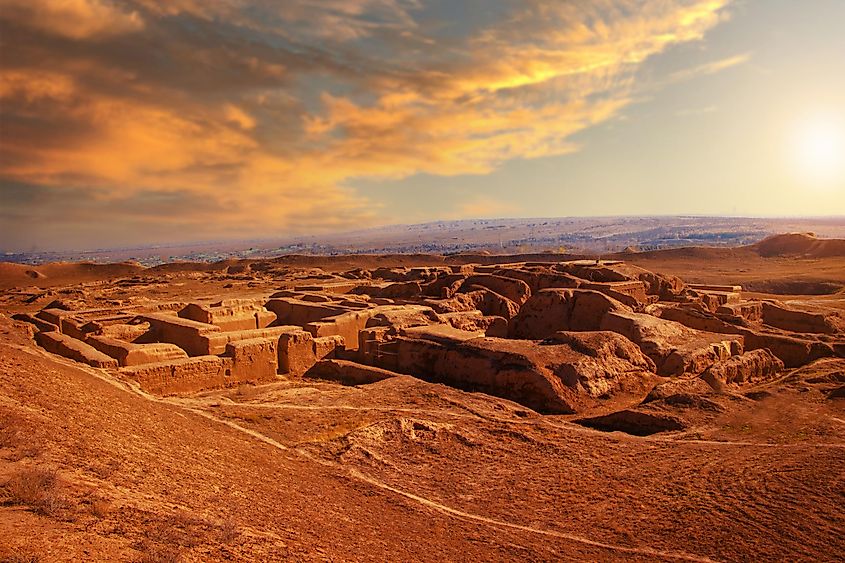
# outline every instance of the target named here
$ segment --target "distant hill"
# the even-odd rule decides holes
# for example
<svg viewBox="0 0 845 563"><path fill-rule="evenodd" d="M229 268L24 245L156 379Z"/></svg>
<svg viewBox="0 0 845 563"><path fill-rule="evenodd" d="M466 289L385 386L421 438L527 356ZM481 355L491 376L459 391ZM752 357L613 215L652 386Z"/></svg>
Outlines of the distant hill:
<svg viewBox="0 0 845 563"><path fill-rule="evenodd" d="M845 256L845 240L839 239L820 239L813 233L787 233L768 237L756 244L749 247L763 257L787 256L797 256L817 258L840 256Z"/></svg>
<svg viewBox="0 0 845 563"><path fill-rule="evenodd" d="M419 254L432 255L507 255L533 253L585 253L605 255L635 249L644 252L674 248L706 247L725 248L749 247L777 233L815 233L827 239L845 239L845 217L785 218L663 216L659 217L588 217L476 219L435 222L411 225L390 225L348 232L245 241L210 241L168 246L52 252L36 251L0 254L0 260L36 265L57 262L82 262L113 263L132 259L148 266L185 262L218 262L223 260L262 259L296 255L326 256ZM184 267L172 266L177 272Z"/></svg>
<svg viewBox="0 0 845 563"><path fill-rule="evenodd" d="M789 274L765 277L766 283L757 278L771 266L781 268L768 258L789 257L798 259L845 258L845 239L820 238L811 232L772 235L755 244L724 246L693 245L655 250L626 249L617 253L576 253L538 252L494 253L484 250L447 254L434 251L414 254L372 253L365 254L351 253L333 255L291 254L265 258L229 259L214 262L198 261L173 262L150 267L133 262L123 262L99 264L88 262L57 262L38 265L30 265L0 262L0 288L33 286L48 287L66 284L144 275L176 274L190 272L226 271L232 267L244 272L283 268L323 268L329 271L341 271L354 268L401 267L441 264L491 263L529 261L548 262L599 256L619 259L638 264L672 264L663 269L700 270L704 265L745 264L756 289L780 287L799 293L810 292L805 286L815 284L819 288L811 292L827 293L841 289L841 285L827 286L828 275L811 279L801 273L800 262L796 261ZM839 261L833 260L827 268L837 270ZM737 278L736 283L749 281Z"/></svg>
<svg viewBox="0 0 845 563"><path fill-rule="evenodd" d="M24 286L31 285L40 286L92 281L136 275L143 272L147 269L139 264L130 262L112 263L108 264L59 262L33 266L4 262L0 262L0 287Z"/></svg>

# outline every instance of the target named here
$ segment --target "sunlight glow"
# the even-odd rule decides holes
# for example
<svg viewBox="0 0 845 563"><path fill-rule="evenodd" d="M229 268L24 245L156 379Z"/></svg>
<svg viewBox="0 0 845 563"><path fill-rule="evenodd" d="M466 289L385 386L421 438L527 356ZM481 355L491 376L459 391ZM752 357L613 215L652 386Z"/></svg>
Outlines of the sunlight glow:
<svg viewBox="0 0 845 563"><path fill-rule="evenodd" d="M794 138L794 153L799 174L805 180L817 184L828 185L840 183L845 180L845 123L833 116L818 116L801 122L798 126Z"/></svg>

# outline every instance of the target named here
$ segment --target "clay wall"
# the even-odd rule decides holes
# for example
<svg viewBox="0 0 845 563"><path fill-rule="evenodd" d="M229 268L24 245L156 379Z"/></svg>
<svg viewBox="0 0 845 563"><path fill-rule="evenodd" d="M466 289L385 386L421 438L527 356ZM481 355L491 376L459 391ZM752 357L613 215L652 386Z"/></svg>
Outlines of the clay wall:
<svg viewBox="0 0 845 563"><path fill-rule="evenodd" d="M100 335L89 335L85 342L94 348L117 360L121 367L163 362L187 358L187 353L181 348L174 344L164 343L136 344Z"/></svg>
<svg viewBox="0 0 845 563"><path fill-rule="evenodd" d="M145 391L156 394L189 393L216 387L224 387L227 381L231 381L232 359L215 356L207 355L166 362L121 368L121 372L137 381Z"/></svg>
<svg viewBox="0 0 845 563"><path fill-rule="evenodd" d="M268 338L256 338L230 342L226 345L225 356L232 359L231 381L240 382L252 382L271 381L275 379L279 370L278 353L279 339L272 337Z"/></svg>
<svg viewBox="0 0 845 563"><path fill-rule="evenodd" d="M54 332L40 332L35 335L36 342L43 348L49 352L95 367L102 368L114 368L118 367L118 362L113 358L105 354L85 343L69 336Z"/></svg>
<svg viewBox="0 0 845 563"><path fill-rule="evenodd" d="M265 307L277 315L277 324L292 325L303 327L308 324L314 322L341 314L348 310L343 307L335 304L319 303L304 301L292 298L277 298L268 300L265 304Z"/></svg>
<svg viewBox="0 0 845 563"><path fill-rule="evenodd" d="M524 269L499 269L494 272L501 276L519 279L526 283L534 294L543 289L550 288L578 288L584 281L569 274L544 271L532 271Z"/></svg>
<svg viewBox="0 0 845 563"><path fill-rule="evenodd" d="M762 304L762 320L767 325L793 332L806 333L820 333L833 334L839 331L828 315L791 309L765 300Z"/></svg>
<svg viewBox="0 0 845 563"><path fill-rule="evenodd" d="M201 336L200 340L205 342L204 347L208 350L207 354L224 354L227 343L257 338L274 338L278 339L282 334L303 332L301 327L291 325L289 326L278 326L259 329L212 333L205 336Z"/></svg>
<svg viewBox="0 0 845 563"><path fill-rule="evenodd" d="M463 287L480 286L489 289L497 294L505 297L518 305L524 304L531 297L531 290L527 283L521 280L515 278L489 274L478 274L468 277L464 282Z"/></svg>
<svg viewBox="0 0 845 563"><path fill-rule="evenodd" d="M300 377L317 362L314 338L310 332L299 329L279 335L278 341L278 372L293 377Z"/></svg>
<svg viewBox="0 0 845 563"><path fill-rule="evenodd" d="M264 328L273 323L277 318L276 314L267 310L262 306L252 301L233 300L209 305L189 304L178 312L179 317L218 326L224 331L246 330Z"/></svg>
<svg viewBox="0 0 845 563"><path fill-rule="evenodd" d="M150 324L150 333L145 339L157 342L165 342L175 344L187 352L188 356L203 356L222 352L226 342L219 349L214 351L210 350L209 336L218 335L222 332L220 328L214 325L203 323L166 314L153 313L139 316L140 319Z"/></svg>

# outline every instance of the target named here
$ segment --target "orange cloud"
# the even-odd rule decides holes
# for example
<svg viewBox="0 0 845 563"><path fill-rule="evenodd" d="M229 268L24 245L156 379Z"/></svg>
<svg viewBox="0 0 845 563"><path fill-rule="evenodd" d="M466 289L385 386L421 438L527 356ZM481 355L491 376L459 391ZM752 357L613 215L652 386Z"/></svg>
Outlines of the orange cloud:
<svg viewBox="0 0 845 563"><path fill-rule="evenodd" d="M36 136L27 144L25 133L15 139L4 139L3 146L23 144L30 152L28 159L11 162L3 168L4 175L18 181L61 186L81 182L93 185L118 186L122 184L148 185L154 177L156 187L194 185L203 190L213 181L213 177L202 174L202 168L238 165L246 152L256 147L256 141L240 132L240 127L192 117L167 108L114 98L87 91L74 82L72 77L55 74L18 72L4 78L0 85L0 100L12 103L17 96L27 101L27 105L18 105L17 116L37 118L54 117L60 123L81 133L70 143L59 145L41 142Z"/></svg>
<svg viewBox="0 0 845 563"><path fill-rule="evenodd" d="M570 4L533 2L538 11L497 30L488 30L471 43L475 51L461 66L446 73L427 70L420 73L421 79L408 84L388 82L375 103L357 104L350 99L323 95L323 113L305 117L305 129L311 139L323 139L319 149L333 161L351 168L342 175L399 178L419 172L444 175L487 173L504 160L564 154L578 148L568 139L580 130L613 117L630 102L630 69L671 44L696 39L720 20L719 11L727 1L680 4L666 3L640 11L637 18L602 19L599 8L590 11ZM573 25L570 30L555 24L584 17L596 22L593 26ZM521 33L530 27L534 33Z"/></svg>
<svg viewBox="0 0 845 563"><path fill-rule="evenodd" d="M0 0L0 8L6 17L13 18L18 22L42 31L75 40L82 40L120 35L139 31L144 28L144 22L138 11L124 11L110 2L102 0Z"/></svg>
<svg viewBox="0 0 845 563"><path fill-rule="evenodd" d="M245 130L250 130L255 128L256 124L256 120L241 108L233 104L226 104L224 107L224 114L227 122L236 124L236 125Z"/></svg>
<svg viewBox="0 0 845 563"><path fill-rule="evenodd" d="M39 3L0 0L0 33L11 38L0 81L0 181L41 187L48 193L85 193L115 214L133 198L153 198L155 205L137 206L132 217L173 222L239 236L347 228L378 219L378 205L361 199L349 185L361 178L396 180L421 172L437 175L486 174L507 160L557 155L577 150L571 135L611 118L630 103L634 71L643 61L673 44L696 40L721 20L726 1L685 0L645 3L624 0L577 3L531 0L511 6L513 13L460 37L437 37L438 26L424 27L417 15L428 6L421 0L290 0L283 11L277 2L236 0L152 2L148 0L47 0ZM493 213L496 209L480 199L460 213Z"/></svg>

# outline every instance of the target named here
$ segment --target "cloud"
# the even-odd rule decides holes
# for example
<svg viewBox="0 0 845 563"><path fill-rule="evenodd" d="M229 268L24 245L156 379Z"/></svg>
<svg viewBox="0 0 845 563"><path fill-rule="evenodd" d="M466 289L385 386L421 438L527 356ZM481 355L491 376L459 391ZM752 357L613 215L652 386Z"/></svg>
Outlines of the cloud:
<svg viewBox="0 0 845 563"><path fill-rule="evenodd" d="M730 68L747 63L751 57L750 53L743 54L705 63L691 68L685 69L673 73L667 78L667 83L679 82L688 80L699 76L703 76L717 73Z"/></svg>
<svg viewBox="0 0 845 563"><path fill-rule="evenodd" d="M5 18L14 20L16 24L29 27L48 34L53 34L74 40L88 40L136 32L144 29L144 22L137 11L124 11L108 1L98 0L0 0L0 6Z"/></svg>
<svg viewBox="0 0 845 563"><path fill-rule="evenodd" d="M722 19L729 0L600 0L574 3L551 0L493 0L478 22L458 21L454 5L417 0L290 0L282 5L269 0L173 0L169 2L85 0L0 0L0 30L4 51L0 81L0 191L14 184L40 190L40 215L71 230L95 212L105 233L129 217L139 240L144 240L143 224L189 238L220 232L220 237L261 236L343 229L379 221L379 204L362 199L353 189L356 179L397 180L419 173L446 175L489 173L505 161L563 154L577 150L572 135L616 116L631 101L639 65L674 44L697 40ZM61 214L61 204L70 192L80 199L73 214ZM691 72L714 72L743 61L736 57ZM461 212L483 212L482 199ZM9 204L31 210L19 196Z"/></svg>

